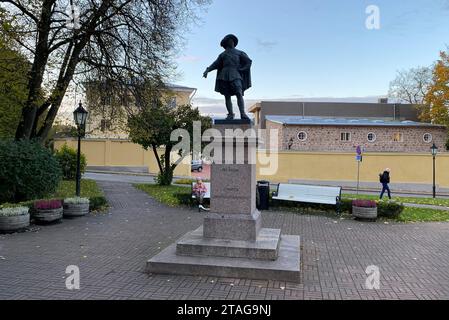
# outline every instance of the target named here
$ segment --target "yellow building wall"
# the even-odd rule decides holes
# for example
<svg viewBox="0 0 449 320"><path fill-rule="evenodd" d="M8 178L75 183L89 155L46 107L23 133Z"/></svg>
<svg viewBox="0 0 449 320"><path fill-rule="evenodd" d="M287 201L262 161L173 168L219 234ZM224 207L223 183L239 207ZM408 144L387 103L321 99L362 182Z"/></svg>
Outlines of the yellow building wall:
<svg viewBox="0 0 449 320"><path fill-rule="evenodd" d="M260 175L261 166L260 161L257 166L257 179L275 182L287 182L294 179L309 180L336 181L356 181L357 177L357 164L354 153L329 153L307 152L278 152L278 169L274 175ZM386 168L391 168L392 183L413 183L432 184L432 156L428 154L394 153L365 153L363 157L363 161L360 166L360 181L365 182L378 182L378 174ZM446 153L437 155L436 160L436 183L441 187L449 187L449 154Z"/></svg>
<svg viewBox="0 0 449 320"><path fill-rule="evenodd" d="M357 164L354 153L287 152L278 152L278 169L273 175L261 175L261 167L268 167L258 162L257 167L257 180L268 180L272 182L287 182L294 179L309 180L338 181L356 181L357 175ZM428 154L406 153L365 153L360 168L360 182L378 182L378 174L388 167L391 171L392 183L413 183L432 184L432 156ZM82 143L82 151L86 156L88 166L147 166L150 173L155 174L159 172L156 160L151 150L145 151L141 146L125 140L85 139ZM441 187L449 188L449 153L441 153L436 156L436 183ZM190 159L186 158L175 170L175 176L191 176L190 165ZM75 139L57 139L55 143L55 149L59 149L65 143L76 149L77 143ZM158 150L160 154L164 150Z"/></svg>
<svg viewBox="0 0 449 320"><path fill-rule="evenodd" d="M157 174L159 171L157 163L152 150L146 151L139 145L126 140L92 139L83 139L81 143L81 152L85 154L88 166L101 166L142 167L148 167L150 174ZM190 158L186 158L183 162L179 164L175 170L174 174L178 176L191 176L190 163ZM56 139L54 145L56 150L60 149L65 143L72 148L77 148L77 141L74 139ZM165 150L161 149L157 151L160 155Z"/></svg>

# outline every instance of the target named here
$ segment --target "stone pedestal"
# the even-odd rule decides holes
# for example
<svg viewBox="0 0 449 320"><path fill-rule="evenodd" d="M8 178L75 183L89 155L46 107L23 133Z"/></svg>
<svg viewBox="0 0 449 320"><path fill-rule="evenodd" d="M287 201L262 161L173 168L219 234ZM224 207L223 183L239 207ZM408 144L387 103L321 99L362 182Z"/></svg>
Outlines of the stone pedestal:
<svg viewBox="0 0 449 320"><path fill-rule="evenodd" d="M211 167L211 201L210 212L206 214L203 226L187 234L178 241L147 262L147 272L157 273L221 276L291 281L295 282L299 281L300 263L300 236L281 236L280 229L268 229L262 228L261 214L256 208L256 134L249 122L242 120L217 120L213 127L221 133L221 137L214 137L213 146L215 151L214 162Z"/></svg>

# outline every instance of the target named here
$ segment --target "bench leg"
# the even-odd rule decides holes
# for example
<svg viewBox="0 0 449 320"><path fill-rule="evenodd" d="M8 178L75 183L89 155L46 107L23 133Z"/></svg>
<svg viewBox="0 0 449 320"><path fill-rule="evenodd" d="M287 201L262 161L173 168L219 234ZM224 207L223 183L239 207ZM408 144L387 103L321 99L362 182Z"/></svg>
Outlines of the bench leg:
<svg viewBox="0 0 449 320"><path fill-rule="evenodd" d="M339 216L340 218L341 214L341 200L339 198L337 199L336 210L337 216Z"/></svg>

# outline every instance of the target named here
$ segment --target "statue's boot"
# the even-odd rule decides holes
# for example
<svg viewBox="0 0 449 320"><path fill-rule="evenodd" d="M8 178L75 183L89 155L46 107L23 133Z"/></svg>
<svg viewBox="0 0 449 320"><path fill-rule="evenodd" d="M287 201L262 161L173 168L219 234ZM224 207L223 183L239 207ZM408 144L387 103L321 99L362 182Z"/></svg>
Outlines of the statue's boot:
<svg viewBox="0 0 449 320"><path fill-rule="evenodd" d="M239 106L240 116L241 114L241 119L245 120L249 120L250 119L247 115L244 110L244 107Z"/></svg>
<svg viewBox="0 0 449 320"><path fill-rule="evenodd" d="M227 114L226 120L233 120L235 115L235 113L234 115L232 108L233 110L232 106L230 106L226 105L227 110L228 112L228 116Z"/></svg>

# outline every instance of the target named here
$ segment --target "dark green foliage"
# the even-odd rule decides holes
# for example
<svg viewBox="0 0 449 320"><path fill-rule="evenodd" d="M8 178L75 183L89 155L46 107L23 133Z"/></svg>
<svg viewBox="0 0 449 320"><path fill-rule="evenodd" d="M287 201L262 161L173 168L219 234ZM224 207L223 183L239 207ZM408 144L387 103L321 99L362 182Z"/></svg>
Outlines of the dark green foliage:
<svg viewBox="0 0 449 320"><path fill-rule="evenodd" d="M171 185L173 178L173 171L168 170L161 173L162 172L159 172L156 178L156 183L159 185L164 186Z"/></svg>
<svg viewBox="0 0 449 320"><path fill-rule="evenodd" d="M5 202L9 201L16 202L32 199L43 198L56 190L61 180L62 176L61 168L58 162L51 152L35 142L31 141L20 141L0 140L0 202Z"/></svg>
<svg viewBox="0 0 449 320"><path fill-rule="evenodd" d="M400 216L404 209L405 208L403 204L395 202L379 202L378 205L378 216L382 217L391 218L396 218Z"/></svg>
<svg viewBox="0 0 449 320"><path fill-rule="evenodd" d="M59 163L61 167L63 175L64 180L76 180L77 156L77 150L74 149L67 146L67 144L64 144L61 149L55 152L55 156ZM87 163L85 155L81 153L80 158L80 170L82 175L85 171Z"/></svg>
<svg viewBox="0 0 449 320"><path fill-rule="evenodd" d="M446 150L448 150L449 152L449 137L447 141L446 142L446 146L445 144Z"/></svg>
<svg viewBox="0 0 449 320"><path fill-rule="evenodd" d="M90 211L100 210L107 206L107 201L105 197L103 196L94 196L89 198L90 202L89 206Z"/></svg>
<svg viewBox="0 0 449 320"><path fill-rule="evenodd" d="M17 52L6 47L0 41L0 138L13 138L17 127L20 120L22 108L26 100L26 93L27 75L29 67L26 58Z"/></svg>

